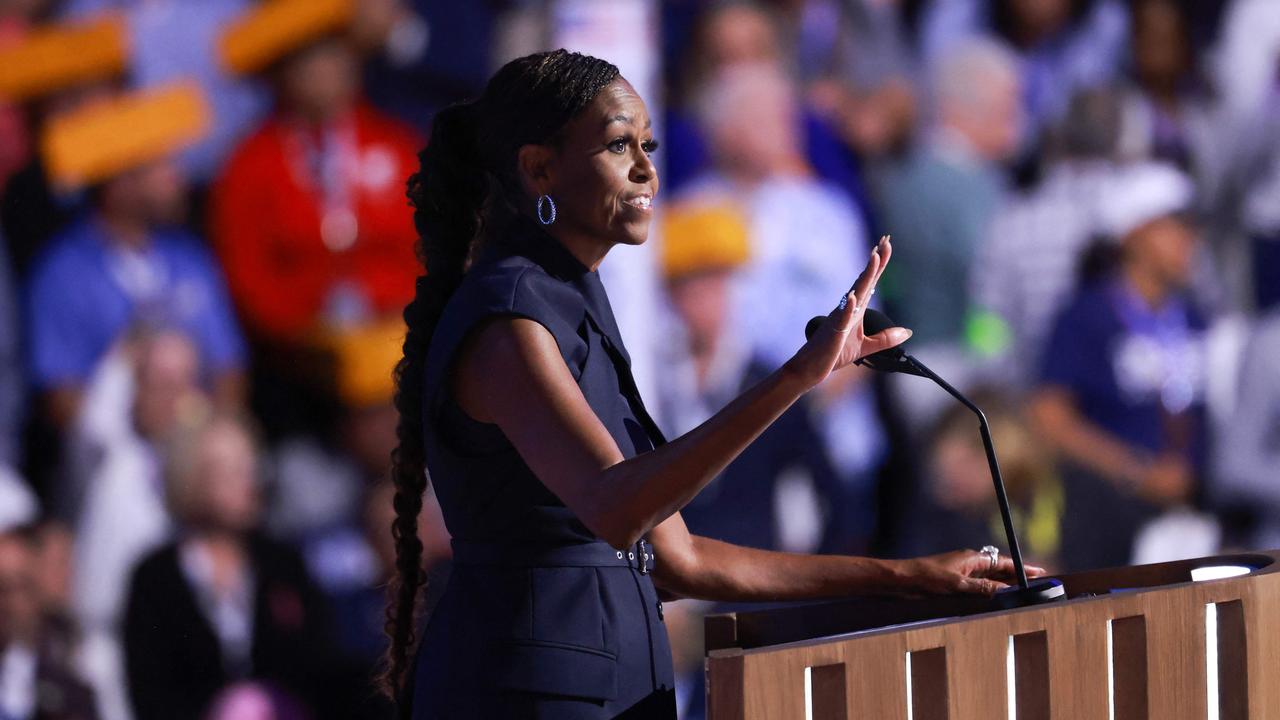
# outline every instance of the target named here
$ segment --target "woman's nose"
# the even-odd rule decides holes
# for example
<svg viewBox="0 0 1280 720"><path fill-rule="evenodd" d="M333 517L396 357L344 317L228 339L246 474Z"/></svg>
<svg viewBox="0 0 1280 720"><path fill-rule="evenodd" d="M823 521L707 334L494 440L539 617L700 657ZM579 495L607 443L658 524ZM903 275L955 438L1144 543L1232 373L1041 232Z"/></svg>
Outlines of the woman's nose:
<svg viewBox="0 0 1280 720"><path fill-rule="evenodd" d="M651 157L646 153L642 151L639 156L638 160L633 164L630 178L633 182L642 183L647 182L653 178L656 174L656 168L653 163Z"/></svg>

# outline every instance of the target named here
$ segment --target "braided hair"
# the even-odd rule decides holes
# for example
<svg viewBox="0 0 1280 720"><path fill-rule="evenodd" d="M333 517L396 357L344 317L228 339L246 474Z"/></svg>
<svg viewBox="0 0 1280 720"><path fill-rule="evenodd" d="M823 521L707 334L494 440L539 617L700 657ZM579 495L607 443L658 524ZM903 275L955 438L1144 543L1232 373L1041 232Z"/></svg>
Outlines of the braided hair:
<svg viewBox="0 0 1280 720"><path fill-rule="evenodd" d="M600 91L619 77L619 69L604 60L562 50L524 56L505 65L491 78L479 99L449 106L434 116L429 145L419 154L420 170L408 179L407 192L419 238L415 250L427 273L417 279L415 296L403 312L407 328L402 357L395 370L398 447L392 453L395 519L392 528L396 551L396 572L391 584L386 629L390 640L382 679L384 689L394 697L401 696L416 638L418 596L426 581L417 521L427 486L424 450L423 400L425 363L432 334L449 298L458 287L482 238L499 236L517 216L519 206L532 202L523 196L517 173L517 152L526 144L557 144L566 125L591 102ZM407 712L408 702L401 702L400 713Z"/></svg>

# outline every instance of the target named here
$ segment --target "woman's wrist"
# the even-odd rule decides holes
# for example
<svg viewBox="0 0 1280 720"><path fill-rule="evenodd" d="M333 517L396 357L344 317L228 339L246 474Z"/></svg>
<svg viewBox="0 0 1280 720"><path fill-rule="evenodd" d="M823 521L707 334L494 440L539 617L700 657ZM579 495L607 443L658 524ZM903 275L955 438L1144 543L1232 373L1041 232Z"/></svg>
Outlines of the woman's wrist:
<svg viewBox="0 0 1280 720"><path fill-rule="evenodd" d="M863 558L869 565L867 588L861 591L870 594L900 594L910 589L912 584L913 572L911 566L912 560L883 559L879 558Z"/></svg>
<svg viewBox="0 0 1280 720"><path fill-rule="evenodd" d="M811 378L812 373L806 371L801 364L798 353L780 367L777 372L783 385L795 391L798 396L806 393L815 387L821 382L822 378Z"/></svg>

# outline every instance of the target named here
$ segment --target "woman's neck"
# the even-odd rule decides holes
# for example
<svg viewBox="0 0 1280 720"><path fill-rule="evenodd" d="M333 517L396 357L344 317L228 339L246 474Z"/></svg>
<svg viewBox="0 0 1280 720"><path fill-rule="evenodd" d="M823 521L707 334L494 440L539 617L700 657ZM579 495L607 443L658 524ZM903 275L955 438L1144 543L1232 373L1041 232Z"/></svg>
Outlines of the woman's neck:
<svg viewBox="0 0 1280 720"><path fill-rule="evenodd" d="M597 270L613 244L602 242L598 239L565 226L557 227L553 225L546 228L549 234L562 244L580 263L592 271Z"/></svg>

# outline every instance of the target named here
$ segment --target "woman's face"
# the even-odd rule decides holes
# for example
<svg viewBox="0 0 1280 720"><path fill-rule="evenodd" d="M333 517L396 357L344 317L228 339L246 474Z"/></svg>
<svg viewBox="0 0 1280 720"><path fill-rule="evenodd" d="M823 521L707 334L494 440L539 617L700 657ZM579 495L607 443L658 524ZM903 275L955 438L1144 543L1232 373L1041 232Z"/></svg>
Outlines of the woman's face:
<svg viewBox="0 0 1280 720"><path fill-rule="evenodd" d="M584 236L614 244L638 245L646 240L652 218L652 203L659 189L658 174L650 156L657 148L645 103L628 82L620 78L604 88L588 106L565 128L563 140L548 164L549 193L557 205L557 220L550 230Z"/></svg>

